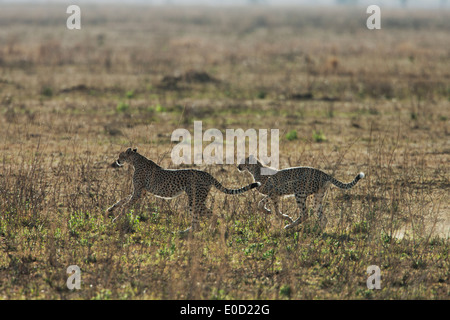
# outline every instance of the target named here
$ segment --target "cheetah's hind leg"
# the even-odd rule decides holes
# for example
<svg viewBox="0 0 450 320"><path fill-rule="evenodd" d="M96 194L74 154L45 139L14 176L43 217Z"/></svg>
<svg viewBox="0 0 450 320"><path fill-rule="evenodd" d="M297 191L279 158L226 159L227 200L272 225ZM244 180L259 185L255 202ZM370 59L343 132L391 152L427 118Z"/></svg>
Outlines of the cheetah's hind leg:
<svg viewBox="0 0 450 320"><path fill-rule="evenodd" d="M195 231L199 229L199 213L206 213L204 212L206 208L205 203L206 198L205 194L207 195L208 191L207 189L206 192L199 192L197 196L189 192L188 195L189 211L192 216L192 219L191 226L184 230L180 231L177 232L180 234L184 234L189 233Z"/></svg>
<svg viewBox="0 0 450 320"><path fill-rule="evenodd" d="M293 223L294 221L289 215L285 214L284 214L279 210L278 203L278 199L272 199L274 206L276 214L281 218L286 220L290 223Z"/></svg>
<svg viewBox="0 0 450 320"><path fill-rule="evenodd" d="M287 230L292 228L303 222L308 218L307 209L306 205L307 195L303 194L295 194L296 201L298 206L300 210L300 215L295 221L290 224L286 225L284 229Z"/></svg>
<svg viewBox="0 0 450 320"><path fill-rule="evenodd" d="M272 212L271 210L266 207L268 206L266 206L269 199L269 196L265 196L263 199L258 202L258 208L260 212L267 214L271 214Z"/></svg>
<svg viewBox="0 0 450 320"><path fill-rule="evenodd" d="M323 190L319 190L319 192L314 195L315 210L316 214L317 217L319 221L319 225L321 229L325 229L328 220L323 213L323 199L325 195L325 191Z"/></svg>

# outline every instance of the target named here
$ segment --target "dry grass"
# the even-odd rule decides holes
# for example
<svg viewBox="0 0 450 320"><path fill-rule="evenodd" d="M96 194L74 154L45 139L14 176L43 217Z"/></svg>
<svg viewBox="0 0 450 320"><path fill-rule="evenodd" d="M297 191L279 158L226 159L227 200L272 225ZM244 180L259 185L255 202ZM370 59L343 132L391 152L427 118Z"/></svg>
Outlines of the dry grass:
<svg viewBox="0 0 450 320"><path fill-rule="evenodd" d="M256 299L448 299L449 293L449 117L449 18L447 12L383 12L382 31L367 31L364 13L343 11L333 12L278 9L149 8L82 7L82 31L65 30L65 8L2 6L0 36L0 150L0 297L4 299ZM207 202L219 219L213 226L205 217L201 231L185 238L171 233L190 224L184 196L168 202L149 196L116 224L102 216L106 208L131 191L131 168L113 169L108 166L125 147L137 146L142 154L170 168L171 132L180 126L193 131L193 120L203 120L203 128L280 129L280 167L304 165L317 167L347 182L361 170L367 177L347 193L332 187L326 199L325 212L330 220L325 232L319 232L313 219L290 234L282 231L283 223L273 216L263 216L256 209L261 196L253 191L233 198L212 190ZM214 166L201 166L228 187L238 187L251 181L250 176L240 174L234 165ZM71 291L66 288L67 266L76 264L82 271L82 290ZM379 265L382 276L382 290L368 290L366 284L368 265ZM281 210L295 217L297 212L291 197L283 201ZM284 138L293 129L298 137Z"/></svg>

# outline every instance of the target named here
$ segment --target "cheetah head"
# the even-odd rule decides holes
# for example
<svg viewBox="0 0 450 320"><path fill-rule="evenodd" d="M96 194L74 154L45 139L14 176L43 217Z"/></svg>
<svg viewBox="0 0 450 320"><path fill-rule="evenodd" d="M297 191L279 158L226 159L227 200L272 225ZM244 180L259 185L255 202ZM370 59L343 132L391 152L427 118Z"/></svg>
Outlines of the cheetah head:
<svg viewBox="0 0 450 320"><path fill-rule="evenodd" d="M137 152L137 148L132 149L130 148L129 148L125 151L120 153L119 156L119 157L111 166L116 168L119 167L123 166L125 162L129 161L131 155Z"/></svg>
<svg viewBox="0 0 450 320"><path fill-rule="evenodd" d="M240 163L237 168L241 172L246 170L250 172L253 172L254 169L258 167L260 167L263 165L252 155L250 155L250 156L240 161Z"/></svg>

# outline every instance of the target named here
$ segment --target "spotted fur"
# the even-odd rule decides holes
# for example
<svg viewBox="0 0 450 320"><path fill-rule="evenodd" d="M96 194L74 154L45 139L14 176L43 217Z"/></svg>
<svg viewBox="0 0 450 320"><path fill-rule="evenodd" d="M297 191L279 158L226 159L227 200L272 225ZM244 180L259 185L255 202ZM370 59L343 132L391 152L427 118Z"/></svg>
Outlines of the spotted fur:
<svg viewBox="0 0 450 320"><path fill-rule="evenodd" d="M314 201L315 211L322 227L326 227L327 219L323 214L322 204L325 194L329 185L332 184L342 189L351 189L360 179L364 178L364 173L359 173L351 183L343 183L329 175L318 169L307 167L296 167L279 170L272 168L265 167L260 161L252 156L245 158L242 164L238 164L239 171L247 171L251 173L255 181L262 183L257 189L261 193L266 195L259 203L259 208L266 213L272 213L266 206L267 201L271 200L274 206L276 214L290 223L284 227L287 229L294 227L307 219L307 215L306 200L309 195L314 195ZM279 197L294 195L298 206L300 210L300 217L294 221L290 216L281 213L278 207ZM264 174L260 174L264 167Z"/></svg>
<svg viewBox="0 0 450 320"><path fill-rule="evenodd" d="M228 189L223 186L212 176L208 173L200 170L188 169L175 170L169 169L164 169L151 160L138 153L136 149L129 148L120 154L114 166L122 166L126 161L134 166L133 183L133 193L107 209L107 214L111 214L118 208L123 206L122 212L131 206L147 191L156 196L167 199L175 198L185 192L188 197L188 201L189 209L192 215L192 222L190 227L182 232L198 229L199 214L209 214L212 212L205 206L205 202L212 185L224 193L233 195L240 194L254 188L258 187L261 183L256 182L239 189ZM121 214L119 213L115 219Z"/></svg>

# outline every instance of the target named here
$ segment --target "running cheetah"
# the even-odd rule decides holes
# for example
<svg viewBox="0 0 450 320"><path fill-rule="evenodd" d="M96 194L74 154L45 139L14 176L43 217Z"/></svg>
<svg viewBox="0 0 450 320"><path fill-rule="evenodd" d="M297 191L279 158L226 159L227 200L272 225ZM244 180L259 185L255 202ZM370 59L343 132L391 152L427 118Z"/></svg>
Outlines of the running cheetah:
<svg viewBox="0 0 450 320"><path fill-rule="evenodd" d="M198 228L198 223L199 213L207 214L212 212L205 207L205 202L212 185L219 190L227 194L240 194L254 188L261 186L259 182L254 183L239 189L228 189L224 187L213 177L208 173L203 171L191 169L184 169L178 170L164 169L151 160L138 153L136 149L129 148L120 154L113 167L122 166L127 162L134 166L133 183L134 190L132 194L116 203L107 209L106 213L111 214L119 207L123 206L122 212L131 206L147 191L158 197L167 199L174 198L185 192L188 197L189 209L192 214L192 221L191 226L182 232L186 232L190 230L194 230ZM121 214L118 214L113 221Z"/></svg>
<svg viewBox="0 0 450 320"><path fill-rule="evenodd" d="M285 226L285 229L293 228L308 218L307 214L306 201L308 196L314 194L315 210L322 229L326 226L327 220L322 211L322 201L330 183L342 189L351 189L360 179L364 178L364 173L359 173L352 182L346 184L339 181L327 174L317 169L309 167L297 167L278 170L264 166L253 156L249 156L237 167L240 172L247 170L253 175L255 181L260 182L261 186L256 189L266 196L259 202L258 207L266 213L272 213L266 206L266 202L270 199L273 202L276 213L282 218L288 220L289 224ZM300 211L300 216L295 221L287 215L280 212L278 206L278 201L280 196L289 196L294 194ZM266 174L262 175L260 169L265 168Z"/></svg>

